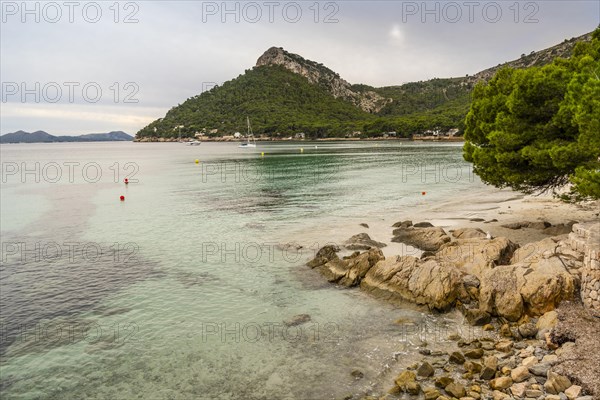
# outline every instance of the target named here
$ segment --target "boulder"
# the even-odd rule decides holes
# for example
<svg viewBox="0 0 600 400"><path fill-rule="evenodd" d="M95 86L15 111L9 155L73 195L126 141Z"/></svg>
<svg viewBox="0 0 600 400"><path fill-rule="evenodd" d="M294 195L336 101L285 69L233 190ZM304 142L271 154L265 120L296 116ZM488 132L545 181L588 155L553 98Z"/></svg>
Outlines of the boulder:
<svg viewBox="0 0 600 400"><path fill-rule="evenodd" d="M423 260L410 256L395 256L380 261L367 272L361 283L362 289L376 296L393 300L397 299L427 305L432 309L445 310L452 306L458 298L464 295L464 287L462 283L462 273L450 265L444 265L432 258Z"/></svg>
<svg viewBox="0 0 600 400"><path fill-rule="evenodd" d="M338 258L335 246L326 246L320 249L315 258L307 264L309 267L317 269L326 277L329 282L337 283L344 286L350 287L358 285L370 269L379 261L384 259L383 253L378 249L372 249L362 253L356 252L350 256L342 259Z"/></svg>
<svg viewBox="0 0 600 400"><path fill-rule="evenodd" d="M540 259L554 257L559 257L569 272L577 274L578 270L582 267L583 255L581 252L575 251L565 241L553 237L544 239L540 241L529 243L516 250L512 256L509 264L515 264L523 262L534 262Z"/></svg>
<svg viewBox="0 0 600 400"><path fill-rule="evenodd" d="M536 323L536 328L538 329L537 338L540 339L544 339L544 335L552 329L558 322L558 313L554 310L545 313L540 317Z"/></svg>
<svg viewBox="0 0 600 400"><path fill-rule="evenodd" d="M433 227L433 224L432 224L428 222L420 222L413 225L416 228L420 228Z"/></svg>
<svg viewBox="0 0 600 400"><path fill-rule="evenodd" d="M571 221L565 224L563 223L555 225L548 227L543 230L543 233L554 236L569 234L572 230L573 225L577 222Z"/></svg>
<svg viewBox="0 0 600 400"><path fill-rule="evenodd" d="M526 323L519 326L518 329L519 334L524 338L532 338L536 336L538 330L537 329L534 323Z"/></svg>
<svg viewBox="0 0 600 400"><path fill-rule="evenodd" d="M477 326L483 326L491 322L491 318L490 314L484 311L477 309L470 309L465 312L465 317L470 325Z"/></svg>
<svg viewBox="0 0 600 400"><path fill-rule="evenodd" d="M525 313L534 316L539 316L557 307L561 301L571 299L575 291L575 279L566 269L559 257L553 257L538 259L530 262L526 261L513 265L500 266L485 272L481 280L479 301L481 309L491 314L503 317L510 321L516 321Z"/></svg>
<svg viewBox="0 0 600 400"><path fill-rule="evenodd" d="M367 233L360 233L353 236L344 242L344 248L351 250L368 250L372 248L379 248L386 247L385 243L374 241L370 237Z"/></svg>
<svg viewBox="0 0 600 400"><path fill-rule="evenodd" d="M501 225L501 227L514 230L520 229L526 227L528 227L530 223L530 222L525 221L527 222L517 222L505 224Z"/></svg>
<svg viewBox="0 0 600 400"><path fill-rule="evenodd" d="M528 226L527 225L528 228L542 230L550 227L551 225L551 223L547 221L540 221L536 222L530 222Z"/></svg>
<svg viewBox="0 0 600 400"><path fill-rule="evenodd" d="M482 230L478 228L461 228L457 229L452 232L452 236L458 239L466 239L481 238L485 238L487 237L487 233Z"/></svg>
<svg viewBox="0 0 600 400"><path fill-rule="evenodd" d="M407 228L411 226L412 226L412 221L408 220L404 221L402 221L394 223L392 226L392 227L397 228L402 227Z"/></svg>
<svg viewBox="0 0 600 400"><path fill-rule="evenodd" d="M307 265L311 268L315 268L321 266L325 264L330 260L339 259L336 253L340 251L339 247L332 245L327 245L320 249L317 253L314 259L308 262Z"/></svg>
<svg viewBox="0 0 600 400"><path fill-rule="evenodd" d="M399 242L407 244L426 251L438 251L443 244L451 241L451 239L441 227L427 227L421 228L409 227L407 228L401 227L394 230L393 235L392 242Z"/></svg>
<svg viewBox="0 0 600 400"><path fill-rule="evenodd" d="M444 244L437 253L435 257L443 261L451 263L467 274L472 275L481 280L483 273L499 265L509 264L513 253L518 249L519 245L512 242L508 239L503 237L499 237L489 240L484 238L458 239L453 242Z"/></svg>

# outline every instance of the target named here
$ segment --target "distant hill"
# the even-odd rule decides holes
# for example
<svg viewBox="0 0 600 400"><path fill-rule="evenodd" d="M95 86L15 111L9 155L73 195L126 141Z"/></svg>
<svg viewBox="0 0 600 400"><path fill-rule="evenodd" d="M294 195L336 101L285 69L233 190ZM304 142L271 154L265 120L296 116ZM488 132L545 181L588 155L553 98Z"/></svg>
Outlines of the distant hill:
<svg viewBox="0 0 600 400"><path fill-rule="evenodd" d="M558 57L569 58L576 43L591 40L591 32L541 51L524 54L519 59L492 67L476 74L453 78L435 79L379 88L358 84L351 85L336 73L322 64L309 60L278 47L271 47L258 59L256 66L234 79L189 99L168 111L166 115L140 130L136 135L136 140L155 140L159 138L176 138L181 130L181 137L191 137L199 133L211 136L231 135L238 131L245 132L246 116L250 117L254 133L274 137L284 137L303 132L311 138L348 136L359 132L363 136L375 136L394 131L401 137L433 129L447 130L454 128L462 130L471 100L471 93L477 82L488 81L501 67L524 68L548 64Z"/></svg>
<svg viewBox="0 0 600 400"><path fill-rule="evenodd" d="M55 136L43 131L38 131L30 133L20 130L18 131L0 136L0 143L42 143L65 142L89 142L112 141L132 141L134 138L130 135L121 131L115 131L107 133L95 133L76 136Z"/></svg>

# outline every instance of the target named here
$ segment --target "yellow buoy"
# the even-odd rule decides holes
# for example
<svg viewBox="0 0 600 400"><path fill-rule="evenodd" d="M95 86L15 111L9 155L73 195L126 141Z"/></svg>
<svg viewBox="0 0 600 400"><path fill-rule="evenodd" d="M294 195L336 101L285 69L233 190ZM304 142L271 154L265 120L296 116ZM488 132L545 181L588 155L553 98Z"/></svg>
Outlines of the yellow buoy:
<svg viewBox="0 0 600 400"><path fill-rule="evenodd" d="M200 160L196 159L195 162L197 164L199 164Z"/></svg>
<svg viewBox="0 0 600 400"><path fill-rule="evenodd" d="M304 150L303 148L300 148L300 149L301 154Z"/></svg>
<svg viewBox="0 0 600 400"><path fill-rule="evenodd" d="M261 152L261 157L264 157L265 153L263 152Z"/></svg>

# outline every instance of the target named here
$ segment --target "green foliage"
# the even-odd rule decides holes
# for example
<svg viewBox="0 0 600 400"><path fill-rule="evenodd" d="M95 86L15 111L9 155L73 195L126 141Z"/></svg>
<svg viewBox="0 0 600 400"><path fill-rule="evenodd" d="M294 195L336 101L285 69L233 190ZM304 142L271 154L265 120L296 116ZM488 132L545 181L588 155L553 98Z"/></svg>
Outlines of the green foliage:
<svg viewBox="0 0 600 400"><path fill-rule="evenodd" d="M178 131L177 126L184 125L181 136L190 137L196 132L218 129L219 135L246 132L246 115L251 118L253 130L256 134L266 134L271 136L286 135L302 132L314 137L325 137L360 129L364 122L374 119L372 115L361 110L349 103L332 97L327 90L317 85L310 84L308 80L279 66L260 66L248 71L237 78L187 101L169 111L164 118L153 122L138 133L139 137L148 136L177 137Z"/></svg>
<svg viewBox="0 0 600 400"><path fill-rule="evenodd" d="M474 163L474 169L484 182L500 187L508 187L529 193L554 189L572 182L571 193L565 197L577 200L588 198L600 198L600 34L600 28L595 32L593 42L577 44L570 59L557 59L552 63L543 67L533 67L521 70L501 69L487 85L479 85L475 88L471 108L466 118L464 158Z"/></svg>
<svg viewBox="0 0 600 400"><path fill-rule="evenodd" d="M386 98L390 98L394 100L383 108L379 114L387 116L396 116L413 114L435 109L435 108L446 105L450 103L462 110L467 109L470 102L470 94L473 88L473 85L468 78L460 78L440 79L436 78L429 81L408 83L401 86L397 86L374 89L377 93Z"/></svg>
<svg viewBox="0 0 600 400"><path fill-rule="evenodd" d="M193 137L195 133L202 132L208 136L223 136L246 131L246 116L250 117L255 134L276 137L288 137L303 131L309 138L342 137L360 132L360 137L372 137L395 131L399 137L406 137L429 130L439 129L444 131L457 127L461 133L465 127L465 117L470 108L473 86L478 79L487 79L492 75L489 69L474 77L436 79L383 88L376 88L366 85L352 85L351 90L356 93L374 92L391 101L375 114L364 112L348 99L334 98L331 93L338 88L338 74L321 64L305 59L298 55L285 52L286 56L320 77L318 82L310 83L307 79L280 66L272 65L256 67L235 79L200 95L196 96L173 108L162 118L155 121L138 132L137 138L150 137L177 138L180 128L182 137ZM521 102L536 101L540 89L545 87L542 81L529 85L523 85L523 96L512 99L511 110L521 110ZM576 53L570 40L560 47L534 54L537 64L545 64L558 55ZM554 112L559 96L552 102L529 108L527 118L543 118ZM486 91L486 96L495 90L508 97L511 89L500 86L513 84L498 78L493 88L475 90ZM481 103L475 107L495 117L492 110L504 103L501 97L488 104ZM496 120L491 120L471 134L485 139L487 130ZM564 112L561 128L568 127L571 116ZM543 162L541 155L536 148L530 148L530 155ZM568 74L572 72L569 66L563 64L558 74ZM509 65L521 66L522 60ZM518 140L514 139L509 144L518 145ZM516 130L523 133L525 124ZM546 90L565 89L550 87ZM526 81L529 75L519 78Z"/></svg>

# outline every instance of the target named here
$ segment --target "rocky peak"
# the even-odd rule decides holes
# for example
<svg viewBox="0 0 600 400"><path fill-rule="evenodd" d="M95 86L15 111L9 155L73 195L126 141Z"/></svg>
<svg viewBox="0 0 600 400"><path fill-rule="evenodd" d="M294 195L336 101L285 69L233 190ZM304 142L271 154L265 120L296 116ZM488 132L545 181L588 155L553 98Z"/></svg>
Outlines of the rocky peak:
<svg viewBox="0 0 600 400"><path fill-rule="evenodd" d="M373 91L356 92L352 90L350 83L340 77L339 74L319 63L305 59L299 55L288 52L280 47L271 47L258 59L256 65L257 67L264 66L278 65L283 67L290 71L306 78L310 83L323 86L326 89L336 98L341 98L351 102L356 106L368 112L375 113L379 111L388 103L392 101L381 96Z"/></svg>

